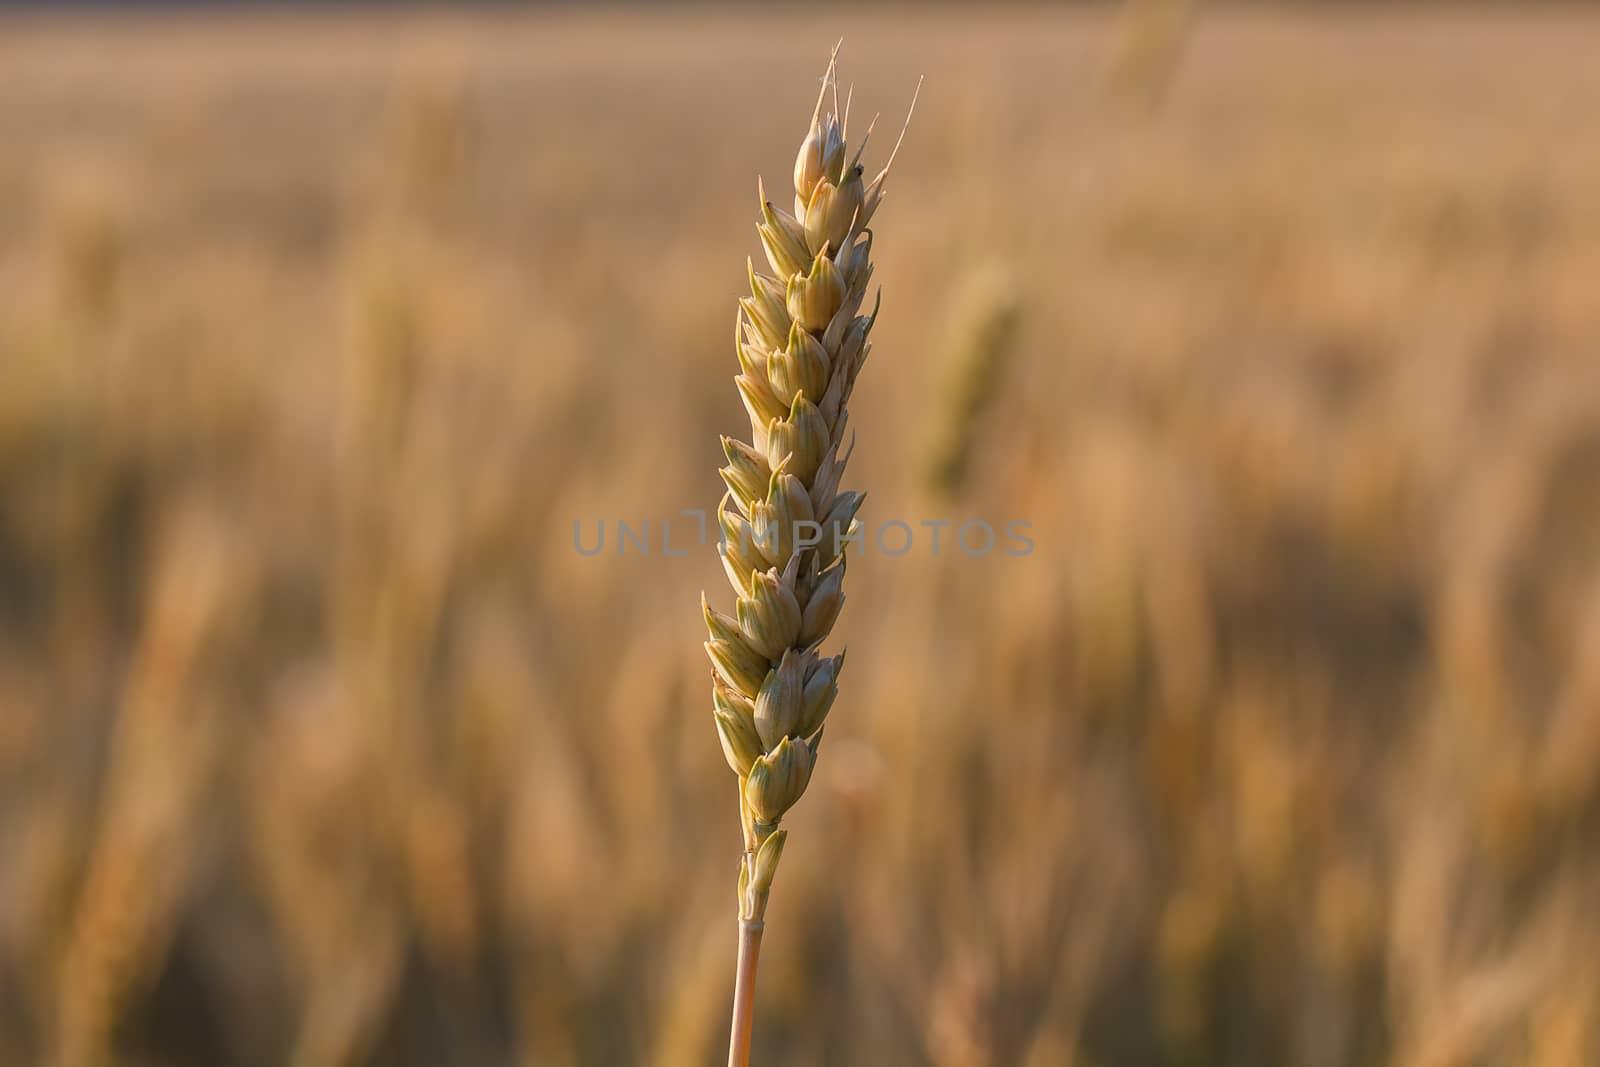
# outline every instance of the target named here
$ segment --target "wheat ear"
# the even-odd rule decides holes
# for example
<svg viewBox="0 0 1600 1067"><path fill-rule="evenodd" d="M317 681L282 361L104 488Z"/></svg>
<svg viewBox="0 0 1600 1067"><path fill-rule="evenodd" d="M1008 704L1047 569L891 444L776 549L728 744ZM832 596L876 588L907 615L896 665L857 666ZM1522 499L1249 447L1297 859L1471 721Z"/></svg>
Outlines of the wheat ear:
<svg viewBox="0 0 1600 1067"><path fill-rule="evenodd" d="M835 61L830 59L813 115L794 166L794 215L772 205L759 183L761 219L757 229L772 275L749 268L750 296L740 299L734 338L741 372L735 379L751 421L751 443L723 438L726 492L719 506L719 553L738 600L734 618L716 611L702 598L710 639L705 645L713 666L714 719L727 760L739 778L739 803L744 845L738 877L740 939L729 1060L730 1067L748 1064L756 965L769 893L787 835L778 823L808 787L827 716L836 696L845 653L826 659L817 652L841 611L846 546L858 530L855 518L864 494L838 489L849 451L845 445L848 398L871 348L868 337L878 311L859 315L872 274L870 222L882 198L889 165L867 182L857 153L846 153L847 112L840 114Z"/></svg>

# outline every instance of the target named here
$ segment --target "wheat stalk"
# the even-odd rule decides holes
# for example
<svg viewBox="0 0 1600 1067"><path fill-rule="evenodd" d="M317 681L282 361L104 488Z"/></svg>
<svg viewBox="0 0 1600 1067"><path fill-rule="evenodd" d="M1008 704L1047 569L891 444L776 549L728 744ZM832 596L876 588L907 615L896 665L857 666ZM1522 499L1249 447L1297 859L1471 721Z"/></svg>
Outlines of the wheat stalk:
<svg viewBox="0 0 1600 1067"><path fill-rule="evenodd" d="M878 314L859 315L873 270L871 222L895 153L876 178L866 182L859 152L847 157L847 110L839 107L834 49L794 170L794 215L772 205L760 184L761 216L758 232L772 276L749 267L750 297L740 299L734 338L741 371L735 380L750 418L750 444L723 437L725 494L719 506L719 553L738 600L734 618L718 612L701 596L710 638L705 645L713 666L714 718L726 758L739 777L739 803L744 842L738 877L740 939L729 1058L730 1067L745 1067L749 1056L755 974L766 906L787 833L778 824L807 788L845 656L823 657L817 652L843 605L844 548L855 535L863 494L838 488L850 451L845 445L848 398L871 347L867 338Z"/></svg>

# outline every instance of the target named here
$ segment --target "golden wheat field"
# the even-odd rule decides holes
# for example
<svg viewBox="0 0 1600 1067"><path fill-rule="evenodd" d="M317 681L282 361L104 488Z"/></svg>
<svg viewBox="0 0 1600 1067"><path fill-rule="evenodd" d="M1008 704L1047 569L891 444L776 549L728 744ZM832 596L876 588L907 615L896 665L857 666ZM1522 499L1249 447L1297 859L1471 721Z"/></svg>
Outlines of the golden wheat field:
<svg viewBox="0 0 1600 1067"><path fill-rule="evenodd" d="M0 1067L684 1067L721 1062L732 986L739 820L712 719L699 591L727 591L693 513L718 503L719 434L742 430L732 326L756 240L757 174L783 187L834 41L860 124L882 112L866 163L885 160L920 75L927 78L874 233L884 313L851 410L865 529L831 650L851 650L815 780L793 816L756 993L755 1064L966 1067L1586 1067L1600 1061L1600 16L1577 8L1231 8L1199 12L1155 1L1124 10L821 7L0 15Z"/></svg>

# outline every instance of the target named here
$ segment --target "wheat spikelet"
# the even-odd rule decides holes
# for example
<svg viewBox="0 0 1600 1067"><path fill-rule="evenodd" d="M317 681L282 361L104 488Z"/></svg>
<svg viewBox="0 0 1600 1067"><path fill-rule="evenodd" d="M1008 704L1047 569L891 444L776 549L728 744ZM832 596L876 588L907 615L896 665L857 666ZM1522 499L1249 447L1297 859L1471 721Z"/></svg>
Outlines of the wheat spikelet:
<svg viewBox="0 0 1600 1067"><path fill-rule="evenodd" d="M736 312L735 345L741 372L735 379L750 419L751 443L724 438L726 492L719 506L720 556L738 601L734 617L718 612L702 596L713 675L714 717L726 758L739 777L739 799L745 849L738 880L741 939L729 1063L747 1063L755 963L768 897L787 834L778 824L807 788L844 661L844 653L828 658L818 652L842 608L846 550L864 494L839 489L850 450L846 443L847 399L871 348L868 338L878 311L860 314L873 271L871 220L882 199L890 163L869 183L859 153L847 155L847 107L840 112L834 59L830 60L807 133L794 165L794 215L774 206L761 185L759 234L771 276L749 267L750 292ZM832 112L823 113L831 91Z"/></svg>

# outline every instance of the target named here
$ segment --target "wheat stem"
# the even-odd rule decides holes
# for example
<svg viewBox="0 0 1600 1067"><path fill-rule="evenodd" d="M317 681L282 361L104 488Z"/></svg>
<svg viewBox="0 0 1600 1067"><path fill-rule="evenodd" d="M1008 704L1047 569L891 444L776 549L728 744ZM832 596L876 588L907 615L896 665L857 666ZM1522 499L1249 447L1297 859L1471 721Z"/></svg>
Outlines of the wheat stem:
<svg viewBox="0 0 1600 1067"><path fill-rule="evenodd" d="M728 1062L729 1067L748 1067L753 1023L754 992L760 947L764 926L764 920L749 920L741 918L739 922L739 935L737 965Z"/></svg>

